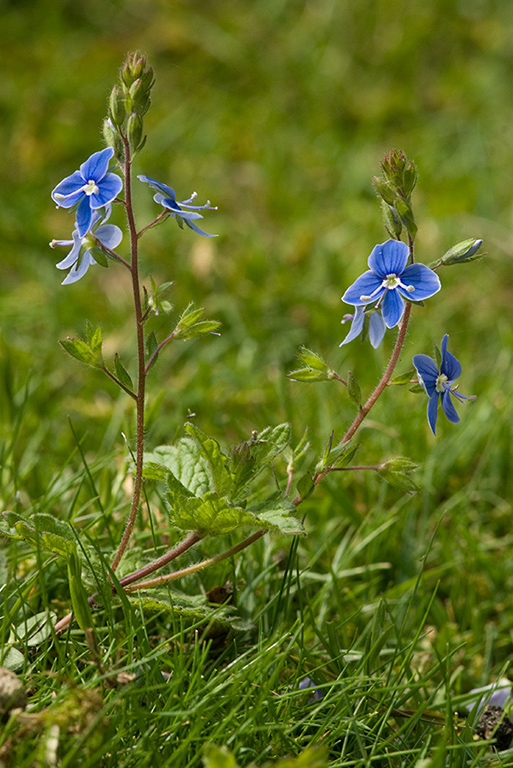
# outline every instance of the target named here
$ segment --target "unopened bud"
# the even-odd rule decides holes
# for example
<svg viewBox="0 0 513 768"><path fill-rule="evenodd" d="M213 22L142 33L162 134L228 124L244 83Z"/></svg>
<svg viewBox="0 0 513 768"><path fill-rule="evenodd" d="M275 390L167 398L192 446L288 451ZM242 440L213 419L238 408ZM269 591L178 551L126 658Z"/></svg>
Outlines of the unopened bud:
<svg viewBox="0 0 513 768"><path fill-rule="evenodd" d="M393 186L387 181L379 177L374 176L372 180L377 193L388 205L393 206L395 202L396 196Z"/></svg>
<svg viewBox="0 0 513 768"><path fill-rule="evenodd" d="M129 90L129 99L132 106L132 111L137 112L141 117L145 114L149 108L150 104L149 90L146 87L141 79L137 79L131 86Z"/></svg>
<svg viewBox="0 0 513 768"><path fill-rule="evenodd" d="M394 239L400 239L403 227L403 226L397 211L394 207L383 202L382 209L385 227Z"/></svg>
<svg viewBox="0 0 513 768"><path fill-rule="evenodd" d="M113 124L120 127L122 126L126 117L125 99L118 86L114 86L109 98L109 114Z"/></svg>
<svg viewBox="0 0 513 768"><path fill-rule="evenodd" d="M406 165L403 171L403 190L406 195L410 196L416 184L417 176L416 168L414 163L411 161L406 164Z"/></svg>
<svg viewBox="0 0 513 768"><path fill-rule="evenodd" d="M470 238L472 239L465 240L454 246L448 251L444 255L441 260L441 264L446 265L452 265L458 263L466 263L481 258L483 254L478 253L483 241L479 239Z"/></svg>
<svg viewBox="0 0 513 768"><path fill-rule="evenodd" d="M141 118L137 113L133 112L128 118L127 129L127 134L132 150L135 151L143 147L143 123Z"/></svg>
<svg viewBox="0 0 513 768"><path fill-rule="evenodd" d="M103 123L102 130L103 136L105 141L108 146L114 149L116 159L123 164L125 154L124 145L122 140L111 119L109 118L105 118Z"/></svg>

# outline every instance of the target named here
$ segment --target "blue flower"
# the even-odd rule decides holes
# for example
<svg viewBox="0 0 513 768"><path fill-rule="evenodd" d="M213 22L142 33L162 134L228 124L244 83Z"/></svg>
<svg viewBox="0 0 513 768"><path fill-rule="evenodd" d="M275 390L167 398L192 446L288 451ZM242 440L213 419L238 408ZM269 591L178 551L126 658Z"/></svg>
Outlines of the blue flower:
<svg viewBox="0 0 513 768"><path fill-rule="evenodd" d="M455 397L458 401L473 400L474 396L465 396L457 392L457 385L455 381L461 375L461 364L452 354L447 351L448 335L443 336L441 344L441 359L440 370L432 358L424 354L418 354L413 357L413 363L418 373L419 381L429 398L427 411L428 421L435 437L439 398L441 398L443 411L451 423L458 423L460 419L454 407L451 396Z"/></svg>
<svg viewBox="0 0 513 768"><path fill-rule="evenodd" d="M184 223L190 228L200 235L207 237L213 237L217 236L205 232L192 222L204 217L200 214L196 212L199 210L217 210L217 208L210 205L210 201L208 201L202 206L190 205L197 195L197 193L193 193L189 199L178 202L176 200L176 193L172 188L166 185L155 181L148 177L143 175L138 175L139 180L150 185L150 186L158 191L154 198L155 202L163 206L172 216L176 217L181 227ZM182 210L186 208L190 210Z"/></svg>
<svg viewBox="0 0 513 768"><path fill-rule="evenodd" d="M73 240L52 241L49 245L53 248L57 246L72 246L71 250L67 256L55 266L59 269L72 269L63 281L62 285L74 283L84 275L90 266L97 263L91 254L91 247L101 244L112 250L118 246L122 239L122 233L118 226L105 224L93 230L103 220L98 212L93 211L90 231L81 238L77 224L72 236Z"/></svg>
<svg viewBox="0 0 513 768"><path fill-rule="evenodd" d="M108 211L113 200L117 197L123 186L123 182L118 175L108 172L108 165L114 154L114 150L110 147L93 154L80 166L80 170L76 171L59 183L51 193L52 199L61 207L70 208L78 204L76 222L79 237L83 237L91 227L93 211L104 208Z"/></svg>
<svg viewBox="0 0 513 768"><path fill-rule="evenodd" d="M359 277L346 291L341 300L357 307L376 302L376 306L380 308L387 328L391 328L398 324L402 317L405 307L404 299L411 301L421 301L430 297L440 290L440 281L437 275L425 265L417 263L406 266L409 254L408 246L401 241L390 239L384 243L376 245L370 255L368 262L369 270Z"/></svg>
<svg viewBox="0 0 513 768"><path fill-rule="evenodd" d="M352 321L351 329L345 339L341 342L339 346L346 344L356 338L363 330L365 318L369 313L366 313L363 306L356 306L355 311L353 315L346 315L341 322L343 323L351 319ZM384 336L386 328L382 315L377 311L371 311L370 314L368 331L371 344L375 349L379 346Z"/></svg>

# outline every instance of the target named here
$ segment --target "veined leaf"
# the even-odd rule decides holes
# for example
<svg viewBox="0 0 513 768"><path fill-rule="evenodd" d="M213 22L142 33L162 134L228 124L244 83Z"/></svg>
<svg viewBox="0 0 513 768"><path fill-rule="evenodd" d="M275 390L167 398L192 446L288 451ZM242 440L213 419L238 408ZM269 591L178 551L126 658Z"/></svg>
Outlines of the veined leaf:
<svg viewBox="0 0 513 768"><path fill-rule="evenodd" d="M158 613L166 613L173 616L178 616L195 621L206 621L239 632L251 631L253 625L238 616L234 607L229 605L225 605L217 607L212 607L203 595L188 595L178 590L166 590L138 591L127 595L130 602L141 607L145 613L153 614Z"/></svg>
<svg viewBox="0 0 513 768"><path fill-rule="evenodd" d="M229 467L229 462L228 458L221 450L220 446L214 439L207 436L192 423L188 423L185 428L186 432L194 439L199 448L201 455L206 462L210 477L210 489L215 492L220 496L224 495L229 496L233 486L233 479Z"/></svg>
<svg viewBox="0 0 513 768"><path fill-rule="evenodd" d="M198 530L204 535L215 535L228 533L238 528L259 525L253 514L239 506L232 506L227 498L218 497L214 492L208 492L201 498L183 495L174 490L169 492L168 499L172 507L169 513L171 522L182 530Z"/></svg>
<svg viewBox="0 0 513 768"><path fill-rule="evenodd" d="M279 493L276 493L263 502L248 509L248 511L254 514L257 519L257 525L265 528L277 530L286 535L305 535L304 527L301 522L296 516L296 507L290 502L283 499Z"/></svg>
<svg viewBox="0 0 513 768"><path fill-rule="evenodd" d="M144 465L150 467L149 472L155 476L158 472L157 466L166 474L164 478L156 477L154 479L165 479L170 471L189 491L196 495L200 495L210 490L209 472L205 460L202 456L198 445L191 438L183 438L174 446L160 446L146 456Z"/></svg>

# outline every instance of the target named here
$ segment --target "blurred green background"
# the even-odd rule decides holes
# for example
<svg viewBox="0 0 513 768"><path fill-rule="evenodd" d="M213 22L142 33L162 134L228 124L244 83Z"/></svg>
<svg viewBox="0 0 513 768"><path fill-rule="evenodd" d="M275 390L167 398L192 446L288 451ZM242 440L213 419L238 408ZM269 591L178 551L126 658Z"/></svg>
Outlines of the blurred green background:
<svg viewBox="0 0 513 768"><path fill-rule="evenodd" d="M447 500L476 516L477 535L503 536L511 506L510 450L511 412L513 201L513 4L508 0L431 0L422 4L404 0L260 0L241 2L234 0L82 0L0 0L0 143L0 292L0 405L8 450L4 453L3 504L10 505L17 490L28 503L45 492L45 484L69 456L75 443L68 419L92 456L125 451L121 432L133 433L132 405L105 379L65 357L56 339L83 334L86 320L102 324L108 353L134 354L129 286L121 269L95 267L77 285L60 287L63 275L53 266L67 251L51 251L48 241L70 237L74 217L54 208L49 191L102 144L100 129L110 91L127 51L139 49L147 54L156 76L152 107L146 118L147 143L135 169L173 186L182 200L196 189L200 203L209 198L220 210L205 214L204 229L220 234L215 240L201 239L169 222L144 238L142 274L174 282L169 297L179 313L191 300L223 323L221 337L174 345L158 364L150 385L149 447L175 438L188 415L223 444L249 436L250 431L291 419L296 440L309 425L313 449L321 447L332 428L340 437L355 413L345 394L333 384L311 386L288 382L301 343L323 354L342 375L351 367L367 393L377 380L395 340L391 332L378 352L359 342L338 349L348 327L339 325L345 310L339 296L364 268L373 245L386 239L371 181L386 150L399 147L418 164L419 182L415 195L418 259L430 263L460 239L483 237L487 260L441 271L443 290L422 309L416 309L399 370L407 370L414 352L430 352L448 331L450 349L463 362L462 392L479 395L477 402L461 408L462 424L452 427L441 418L437 443L427 429L424 399L400 389L383 397L362 432L361 462L404 453L420 463L425 492L404 522L405 539L390 544L400 558L411 533L422 552ZM376 478L341 481L326 482L323 507L311 502L310 521L350 494L355 508L382 487ZM140 226L157 213L148 188L136 190ZM461 552L472 521L461 521ZM155 321L157 335L166 332L166 318Z"/></svg>

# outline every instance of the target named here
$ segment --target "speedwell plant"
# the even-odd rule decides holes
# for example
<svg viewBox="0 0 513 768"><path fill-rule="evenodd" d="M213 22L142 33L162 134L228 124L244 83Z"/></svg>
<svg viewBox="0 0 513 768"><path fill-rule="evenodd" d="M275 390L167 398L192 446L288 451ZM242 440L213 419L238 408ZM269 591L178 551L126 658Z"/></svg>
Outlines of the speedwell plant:
<svg viewBox="0 0 513 768"><path fill-rule="evenodd" d="M439 268L478 259L481 241L473 239L458 244L430 267L417 261L415 247L416 227L411 198L416 182L415 165L400 152L392 151L381 161L382 175L373 181L381 199L388 239L374 246L368 259L368 268L344 293L341 300L353 310L344 319L352 322L343 344L368 337L373 348L379 346L387 332L395 334L394 350L377 386L365 400L353 375L341 376L316 353L303 347L298 355L303 366L289 374L291 380L310 383L336 380L356 404L355 420L337 442L332 431L322 453L310 468L300 471L307 449L306 437L294 449L290 446L291 430L288 424L270 426L228 451L189 420L184 435L175 445L145 446L147 382L149 372L171 342L218 334L219 322L203 318L204 309L187 306L178 318L172 319L172 307L162 296L171 283L142 285L140 244L146 231L173 218L187 237L215 237L198 225L215 208L208 202L195 204L196 193L180 202L173 188L141 173L134 179L133 163L145 145L143 119L149 107L154 77L145 57L137 53L129 55L111 94L103 131L106 147L93 153L76 171L57 184L50 195L58 207L75 210L76 220L71 239L51 241L51 246L71 248L56 267L69 271L63 282L67 291L90 270L111 265L130 274L132 288L134 327L137 356L133 371L116 353L111 363L104 358L102 328L88 323L86 338L61 340L62 346L72 357L106 374L135 404L136 435L131 457L133 484L123 535L108 559L107 568L97 568L100 554L81 540L70 524L42 512L28 517L6 511L1 533L12 538L20 538L65 559L69 579L71 610L55 622L55 632L63 632L75 621L90 636L94 624L90 606L126 598L166 603L174 599L170 583L234 556L271 531L294 536L305 533L296 510L330 472L369 468L400 489L413 492L418 488L410 475L415 466L408 458L395 457L373 466L356 467L354 435L393 379L413 311L417 314L441 288ZM443 336L438 363L425 354L415 354L412 370L398 379L428 396L428 422L434 434L439 400L450 422L459 421L452 399L467 400L455 390L462 366L447 349L448 335ZM148 553L133 572L117 571L131 544L136 520L145 512L145 491L151 492L152 483L162 488L174 538L157 559ZM161 207L154 219L138 227L133 202L133 185L140 182L155 191L154 202ZM282 485L271 472L272 487L264 492L260 478L277 457L285 458L286 473ZM217 537L220 543L228 533L234 543L206 559L200 555L202 539ZM168 314L168 331L160 339L146 327L151 315ZM125 231L107 222L115 205L125 211ZM98 588L88 593L83 582L86 569ZM213 609L205 598L204 606L195 605L195 612L208 617ZM215 620L235 620L226 605L223 613L217 607ZM188 565L177 567L175 562L188 551ZM184 604L183 594L172 607L179 613ZM195 563L190 564L193 547L198 553Z"/></svg>

